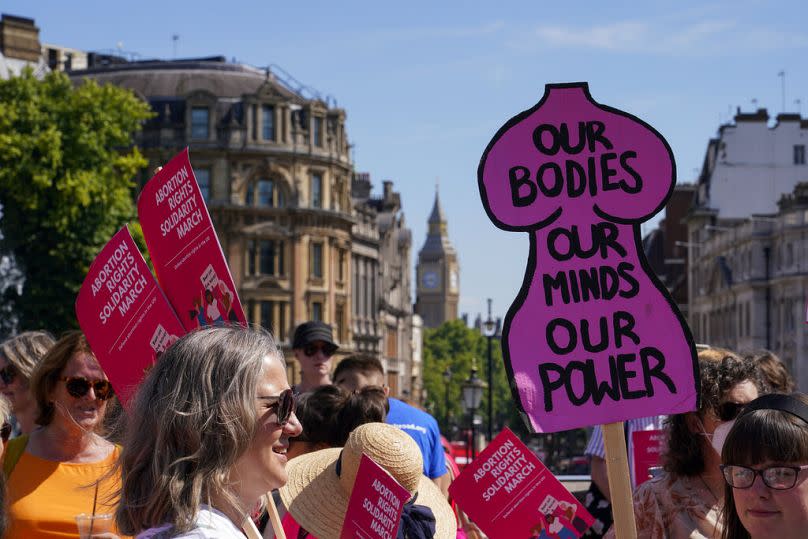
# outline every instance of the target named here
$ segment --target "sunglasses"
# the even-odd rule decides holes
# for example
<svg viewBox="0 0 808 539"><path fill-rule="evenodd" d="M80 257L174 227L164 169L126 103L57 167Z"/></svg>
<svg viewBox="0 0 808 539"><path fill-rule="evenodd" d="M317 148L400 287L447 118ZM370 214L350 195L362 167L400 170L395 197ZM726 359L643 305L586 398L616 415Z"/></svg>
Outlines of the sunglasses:
<svg viewBox="0 0 808 539"><path fill-rule="evenodd" d="M17 369L12 365L8 365L0 369L0 380L6 385L11 384L15 379L18 373Z"/></svg>
<svg viewBox="0 0 808 539"><path fill-rule="evenodd" d="M744 404L733 402L725 402L720 404L719 404L715 411L719 419L724 422L736 419L746 405Z"/></svg>
<svg viewBox="0 0 808 539"><path fill-rule="evenodd" d="M277 420L275 422L280 426L285 426L296 409L296 397L291 389L283 390L278 396L266 396L258 397L259 400L272 401L275 403L270 406L276 407Z"/></svg>
<svg viewBox="0 0 808 539"><path fill-rule="evenodd" d="M111 384L108 380L89 380L83 377L63 377L58 380L66 382L66 387L69 394L76 398L83 398L89 391L91 387L94 391L96 399L104 401L114 397L114 391Z"/></svg>
<svg viewBox="0 0 808 539"><path fill-rule="evenodd" d="M334 354L335 350L332 346L325 344L308 344L303 347L303 353L307 356L314 356L320 350L325 357L330 357Z"/></svg>

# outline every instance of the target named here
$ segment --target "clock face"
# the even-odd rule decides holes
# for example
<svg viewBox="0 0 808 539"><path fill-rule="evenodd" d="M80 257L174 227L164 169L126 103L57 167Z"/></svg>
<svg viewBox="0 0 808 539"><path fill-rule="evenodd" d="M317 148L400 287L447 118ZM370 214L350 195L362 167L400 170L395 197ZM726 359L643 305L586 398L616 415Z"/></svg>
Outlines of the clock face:
<svg viewBox="0 0 808 539"><path fill-rule="evenodd" d="M422 285L426 288L436 288L438 285L438 276L436 272L432 271L426 271L422 276Z"/></svg>

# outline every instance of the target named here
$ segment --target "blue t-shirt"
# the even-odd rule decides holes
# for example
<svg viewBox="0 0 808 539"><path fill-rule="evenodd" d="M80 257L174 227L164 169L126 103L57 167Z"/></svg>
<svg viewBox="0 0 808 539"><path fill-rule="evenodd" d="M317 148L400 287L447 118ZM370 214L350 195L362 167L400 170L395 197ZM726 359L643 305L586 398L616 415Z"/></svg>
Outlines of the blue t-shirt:
<svg viewBox="0 0 808 539"><path fill-rule="evenodd" d="M440 433L436 420L429 414L394 398L388 398L390 408L386 418L386 423L401 429L413 438L418 445L423 456L424 466L424 475L432 479L440 477L447 473L444 452L440 440Z"/></svg>

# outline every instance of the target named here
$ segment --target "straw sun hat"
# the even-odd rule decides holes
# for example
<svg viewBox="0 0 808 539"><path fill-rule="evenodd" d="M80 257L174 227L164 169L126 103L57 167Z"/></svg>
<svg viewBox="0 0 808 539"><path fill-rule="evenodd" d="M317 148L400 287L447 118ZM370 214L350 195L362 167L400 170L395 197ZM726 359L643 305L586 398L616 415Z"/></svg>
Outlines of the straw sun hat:
<svg viewBox="0 0 808 539"><path fill-rule="evenodd" d="M456 523L455 516L445 497L431 480L423 475L423 461L419 448L413 439L400 429L383 423L367 423L356 428L351 434L343 449L337 448L326 449L299 456L289 461L287 465L288 481L280 490L281 499L293 517L301 527L320 539L339 539L340 533L362 454L366 454L387 471L405 488L412 494L417 494L414 504L428 507L435 516L436 527L435 539L454 539L456 535ZM336 474L339 460L340 475Z"/></svg>

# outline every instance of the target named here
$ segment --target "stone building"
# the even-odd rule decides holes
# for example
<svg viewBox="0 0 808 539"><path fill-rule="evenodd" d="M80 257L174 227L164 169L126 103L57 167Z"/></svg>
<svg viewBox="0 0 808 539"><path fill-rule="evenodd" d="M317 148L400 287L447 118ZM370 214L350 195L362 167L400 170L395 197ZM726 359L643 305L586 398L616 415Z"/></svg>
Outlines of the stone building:
<svg viewBox="0 0 808 539"><path fill-rule="evenodd" d="M24 68L28 67L32 68L37 76L41 76L49 70L42 56L42 48L39 38L39 30L33 19L5 14L0 17L0 79L7 79L20 74Z"/></svg>
<svg viewBox="0 0 808 539"><path fill-rule="evenodd" d="M425 328L435 328L447 321L457 319L460 287L459 280L459 265L456 251L451 244L448 236L447 221L440 203L438 192L436 191L434 205L428 221L428 231L426 240L419 253L416 270L417 280L417 293L415 310L422 319Z"/></svg>
<svg viewBox="0 0 808 539"><path fill-rule="evenodd" d="M781 356L789 366L802 389L808 388L808 332L805 324L808 265L808 183L808 168L805 157L805 146L808 139L808 121L795 114L780 114L771 128L764 108L752 114L737 113L734 124L721 126L718 137L709 142L693 205L685 219L687 226L688 289L690 326L697 341L743 351L769 349Z"/></svg>
<svg viewBox="0 0 808 539"><path fill-rule="evenodd" d="M410 272L411 232L406 226L399 193L393 191L393 182L383 181L383 191L380 197L371 196L372 187L369 173L358 173L353 177L352 192L355 222L352 238L352 329L354 342L358 350L376 355L381 359L387 374L387 382L392 394L408 396L418 400L421 386L420 359L420 346L414 346L414 323L411 296Z"/></svg>
<svg viewBox="0 0 808 539"><path fill-rule="evenodd" d="M355 178L345 126L346 112L314 96L305 96L270 71L226 62L222 56L190 60L129 62L88 54L89 69L69 71L75 80L87 77L131 89L150 104L155 116L146 123L137 143L150 162L140 181L148 181L151 171L188 145L197 180L210 212L249 320L273 331L291 359L290 342L295 325L307 320L321 320L332 325L342 353L363 351L379 356L388 370L388 382L394 395L416 395L420 387L420 357L413 359L413 323L409 275L411 236L405 224L399 196L386 181L382 198L372 198L369 176ZM287 361L291 383L299 379L297 363Z"/></svg>

